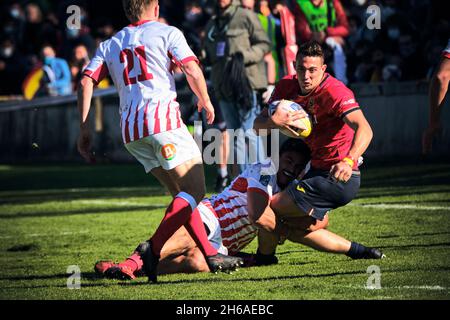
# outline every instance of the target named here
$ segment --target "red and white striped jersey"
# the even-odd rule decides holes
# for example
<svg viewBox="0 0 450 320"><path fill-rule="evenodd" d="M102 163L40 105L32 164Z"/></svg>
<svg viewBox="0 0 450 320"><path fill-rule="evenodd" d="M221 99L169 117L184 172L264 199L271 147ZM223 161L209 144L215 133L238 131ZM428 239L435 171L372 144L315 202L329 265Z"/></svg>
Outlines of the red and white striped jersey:
<svg viewBox="0 0 450 320"><path fill-rule="evenodd" d="M263 164L259 163L250 166L230 184L230 186L221 193L212 197L208 200L201 202L215 211L220 225L223 245L227 248L230 255L235 254L251 242L257 236L257 229L250 221L248 216L247 201L247 191L251 190L263 193L270 198L274 194L281 191L276 182L276 174L271 174L274 170L270 170L272 163Z"/></svg>
<svg viewBox="0 0 450 320"><path fill-rule="evenodd" d="M176 100L176 90L172 70L174 64L180 66L191 60L198 61L188 44L180 29L154 21L141 21L123 29L110 39L101 43L94 57L84 71L84 75L88 76L98 83L109 73L119 93L122 135L125 144L147 136L179 128L183 125L178 104Z"/></svg>

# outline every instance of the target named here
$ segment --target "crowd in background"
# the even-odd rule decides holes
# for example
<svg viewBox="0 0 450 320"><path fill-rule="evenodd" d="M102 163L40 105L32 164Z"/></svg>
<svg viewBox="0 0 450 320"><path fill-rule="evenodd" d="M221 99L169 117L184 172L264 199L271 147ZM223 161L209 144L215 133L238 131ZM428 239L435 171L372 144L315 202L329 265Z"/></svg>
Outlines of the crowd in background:
<svg viewBox="0 0 450 320"><path fill-rule="evenodd" d="M277 29L274 35L275 50L281 51L285 40L281 34L280 17L275 9L277 4L285 5L293 12L296 24L297 44L312 38L325 43L329 48L330 70L347 83L425 80L429 79L449 38L450 32L450 21L444 1L420 0L327 0L334 4L335 16L331 17L335 23L333 30L315 32L314 26L305 24L306 19L298 0L278 0L262 1L256 0L255 11L273 20ZM24 81L33 69L40 67L46 70L44 79L48 83L38 95L63 95L73 93L82 71L100 42L110 37L127 24L120 1L87 0L53 1L48 0L16 1L1 0L0 8L0 96L21 95ZM161 21L178 27L182 30L195 53L200 57L204 57L204 41L206 24L216 14L217 0L160 0L161 12ZM75 4L81 7L81 29L67 29L67 7ZM366 23L368 18L367 7L374 4L381 8L381 29L368 29Z"/></svg>

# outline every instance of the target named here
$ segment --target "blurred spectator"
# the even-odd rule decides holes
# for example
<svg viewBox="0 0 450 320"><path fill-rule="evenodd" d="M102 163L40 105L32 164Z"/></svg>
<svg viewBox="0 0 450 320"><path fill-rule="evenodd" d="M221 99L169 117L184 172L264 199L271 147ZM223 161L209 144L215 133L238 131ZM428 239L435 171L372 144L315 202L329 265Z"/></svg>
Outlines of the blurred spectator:
<svg viewBox="0 0 450 320"><path fill-rule="evenodd" d="M54 15L50 14L50 19L44 16L44 14L39 6L34 3L30 3L25 7L26 19L22 44L21 46L24 53L38 57L40 50L45 42L50 44L54 47L58 47L61 42L61 38L57 22Z"/></svg>
<svg viewBox="0 0 450 320"><path fill-rule="evenodd" d="M81 25L80 28L71 28L65 27L64 42L61 53L62 56L67 59L70 59L72 54L73 50L77 45L82 44L88 49L89 54L93 55L95 52L95 41L88 26L88 15L85 9L81 7L81 12L80 21Z"/></svg>
<svg viewBox="0 0 450 320"><path fill-rule="evenodd" d="M270 0L269 5L271 16L276 20L279 31L277 28L277 51L278 55L281 59L283 67L282 70L283 70L281 78L286 75L296 75L295 65L296 55L298 50L295 26L295 17L292 11L288 0ZM261 10L263 12L262 7Z"/></svg>
<svg viewBox="0 0 450 320"><path fill-rule="evenodd" d="M346 83L348 82L346 72L347 67L345 54L343 49L344 45L344 38L349 35L349 27L346 14L340 0L296 0L296 5L294 11L296 18L297 42L301 43L314 40L321 44L325 44L333 51L333 61L331 65L336 78Z"/></svg>
<svg viewBox="0 0 450 320"><path fill-rule="evenodd" d="M266 65L266 72L268 83L267 89L262 95L263 102L267 104L270 98L275 87L275 83L279 78L278 74L279 66L278 57L276 49L276 24L275 20L269 15L267 16L261 13L260 9L255 11L255 0L241 0L242 7L243 7L257 13L258 19L259 19L264 30L269 38L271 42L271 51L264 56L264 60ZM264 7L268 8L268 2L264 0L262 2L266 5Z"/></svg>
<svg viewBox="0 0 450 320"><path fill-rule="evenodd" d="M43 86L45 94L52 96L68 95L72 93L72 88L71 75L68 63L63 59L56 57L55 51L53 47L49 45L46 45L42 47L41 53L43 61L43 68L45 76L43 78Z"/></svg>
<svg viewBox="0 0 450 320"><path fill-rule="evenodd" d="M18 44L22 42L23 40L25 24L26 19L24 11L21 5L17 3L13 3L7 8L7 18L6 16L3 29L4 35L13 39L14 43Z"/></svg>
<svg viewBox="0 0 450 320"><path fill-rule="evenodd" d="M0 83L2 84L0 87L0 95L20 95L22 92L22 83L31 67L25 56L18 51L14 42L11 38L4 38L0 43Z"/></svg>
<svg viewBox="0 0 450 320"><path fill-rule="evenodd" d="M422 53L418 49L417 41L415 41L413 35L409 33L407 33L400 36L398 40L398 48L399 54L401 58L401 64L402 76L401 80L408 81L425 79L426 73L426 67L423 62Z"/></svg>
<svg viewBox="0 0 450 320"><path fill-rule="evenodd" d="M261 91L265 91L267 87L267 79L265 69L264 56L271 51L271 43L255 13L241 7L239 1L227 0L217 0L217 16L209 22L206 28L205 50L210 64L212 66L211 75L212 82L228 129L241 129L245 132L253 127L254 120L260 111L260 97ZM248 163L263 159L263 149L260 139L254 135L248 134L248 150L243 139L233 140L234 156L238 158L239 168L239 173L244 171ZM249 159L248 155L257 156L257 158Z"/></svg>
<svg viewBox="0 0 450 320"><path fill-rule="evenodd" d="M397 55L393 55L388 58L387 62L383 68L382 73L382 80L385 82L397 82L401 80L402 77L401 62L402 64L401 57Z"/></svg>
<svg viewBox="0 0 450 320"><path fill-rule="evenodd" d="M72 78L72 87L75 92L77 90L77 86L82 77L82 73L85 67L89 64L90 60L89 56L88 51L85 45L79 43L73 50L73 54L69 64Z"/></svg>
<svg viewBox="0 0 450 320"><path fill-rule="evenodd" d="M328 38L333 38L329 42L334 51L329 50L329 56L335 58L334 64L329 63L336 76L343 79L341 75L347 62L347 75L350 82L404 81L413 81L423 79L430 79L437 66L436 55L445 47L450 31L450 20L448 16L447 1L435 0L255 0L257 11L269 20L274 20L276 25L276 41L275 39L278 57L284 61L284 68L276 69L281 76L293 70L290 56L295 56L296 42L302 42L314 36L326 43ZM38 63L40 51L45 42L51 44L59 56L73 63L73 50L81 44L87 48L88 54L92 55L99 42L111 37L118 30L128 23L124 15L114 14L122 8L121 1L98 0L94 1L80 0L62 0L58 1L40 0L2 0L0 4L0 38L11 40L14 52L13 61L24 61L22 70L16 74L18 83L24 69L29 70L29 66ZM160 3L162 19L182 29L194 51L200 56L201 44L205 34L205 26L217 8L217 0L168 0ZM331 15L303 15L301 20L297 19L297 40L290 28L290 12L299 11L302 5L319 11L331 7ZM76 5L82 8L81 22L83 26L78 30L67 30L66 20L69 16L66 9L71 5ZM381 10L381 29L369 29L366 24L368 17L372 14L366 10L371 5L378 5ZM18 92L18 86L8 82L2 82L1 87L2 92ZM1 57L3 73L6 69L11 70L19 66L4 62L9 58ZM315 27L321 20L326 27L317 32ZM343 60L339 47L344 48L347 59ZM341 42L345 37L345 46ZM317 7L314 3L323 5ZM346 28L345 18L348 22Z"/></svg>
<svg viewBox="0 0 450 320"><path fill-rule="evenodd" d="M183 30L187 40L194 53L198 56L202 55L201 51L205 34L204 28L211 17L205 12L199 0L195 0L191 1L185 1L185 10L184 21L182 25Z"/></svg>

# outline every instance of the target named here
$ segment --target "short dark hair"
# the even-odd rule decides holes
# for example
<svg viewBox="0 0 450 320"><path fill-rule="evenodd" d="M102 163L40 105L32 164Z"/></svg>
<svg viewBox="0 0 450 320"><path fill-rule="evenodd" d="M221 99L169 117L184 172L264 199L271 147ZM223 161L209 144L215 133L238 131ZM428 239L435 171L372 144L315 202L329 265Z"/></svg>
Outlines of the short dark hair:
<svg viewBox="0 0 450 320"><path fill-rule="evenodd" d="M296 152L304 156L306 162L310 161L311 157L311 152L309 148L306 143L302 140L301 139L289 138L282 145L280 149L280 157L283 153L288 152Z"/></svg>
<svg viewBox="0 0 450 320"><path fill-rule="evenodd" d="M299 48L296 57L297 62L300 58L300 56L305 57L321 57L323 61L324 59L324 53L321 45L316 41L308 41L310 42L303 43Z"/></svg>

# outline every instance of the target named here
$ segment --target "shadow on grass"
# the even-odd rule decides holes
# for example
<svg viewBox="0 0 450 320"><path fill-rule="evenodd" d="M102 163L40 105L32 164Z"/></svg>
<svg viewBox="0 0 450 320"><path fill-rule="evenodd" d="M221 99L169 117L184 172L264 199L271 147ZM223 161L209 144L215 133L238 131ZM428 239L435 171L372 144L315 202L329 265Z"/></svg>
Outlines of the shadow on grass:
<svg viewBox="0 0 450 320"><path fill-rule="evenodd" d="M413 186L408 186L408 189L402 188L394 187L397 189L388 189L390 190L383 189L379 190L375 190L368 188L364 183L361 190L358 194L357 198L370 198L393 197L400 197L405 196L420 195L422 196L430 194L448 194L450 191L450 189L446 190L438 190L435 188L430 188L426 190L422 188L417 188ZM439 200L439 202L443 202L448 200ZM426 201L435 202L432 200L423 200Z"/></svg>
<svg viewBox="0 0 450 320"><path fill-rule="evenodd" d="M164 209L168 206L164 205L149 205L147 206L140 206L136 207L130 206L118 207L114 207L90 208L74 210L62 211L57 210L53 211L39 212L33 212L13 214L0 214L0 219L11 219L35 217L53 217L73 215L87 214L108 213L119 213L137 211L149 211L159 209Z"/></svg>
<svg viewBox="0 0 450 320"><path fill-rule="evenodd" d="M439 184L450 184L450 165L447 163L432 163L416 162L412 161L400 166L396 163L376 164L375 166L371 166L366 170L363 169L363 185L366 187L399 187L403 186L412 187L421 187Z"/></svg>
<svg viewBox="0 0 450 320"><path fill-rule="evenodd" d="M424 244L418 244L400 245L396 245L380 246L377 248L384 249L402 249L406 250L412 248L423 248L442 247L450 247L450 242L444 242L444 243Z"/></svg>
<svg viewBox="0 0 450 320"><path fill-rule="evenodd" d="M23 281L45 280L66 279L71 275L67 273L60 273L62 274L44 275L36 275L22 276L4 277L0 277L0 280ZM94 272L90 272L86 273L82 273L81 275L81 279L89 280L93 281L96 280L100 280L105 279L99 276Z"/></svg>
<svg viewBox="0 0 450 320"><path fill-rule="evenodd" d="M94 273L82 273L82 278L81 287L87 288L104 287L102 288L118 286L127 287L152 286L157 286L183 284L207 284L213 282L237 282L241 283L246 282L252 282L284 280L327 278L338 276L343 276L366 275L367 273L363 271L348 271L346 272L337 272L318 274L290 275L265 277L259 277L247 278L235 277L231 279L214 279L212 274L210 279L187 279L168 281L161 281L161 275L158 283L154 284L146 282L128 282L117 280L107 280ZM24 281L62 279L66 280L69 274L57 274L55 275L29 276L11 277L0 278L0 280ZM389 269L383 270L383 274L391 273L414 272L420 271L435 272L450 271L450 267L441 267L437 268L428 268L425 270L415 268L399 269ZM26 286L3 287L4 290L27 289L63 288L68 288L65 283L60 285L48 285ZM83 283L83 280L95 281L97 283Z"/></svg>
<svg viewBox="0 0 450 320"><path fill-rule="evenodd" d="M407 235L409 234L401 235L394 234L390 235L386 235L378 236L375 238L382 239L387 239L403 237L414 237L431 236L446 235L450 235L450 232L437 232L433 233L422 233Z"/></svg>
<svg viewBox="0 0 450 320"><path fill-rule="evenodd" d="M13 195L0 200L0 205L17 204L23 205L26 204L39 204L45 202L55 201L56 200L60 202L67 201L86 200L93 199L98 200L138 198L149 198L156 196L169 196L169 193L165 192L165 189L161 188L153 188L143 187L141 188L134 188L130 190L117 188L104 189L98 190L97 189L91 190L80 190L74 191L70 189L63 191L58 191L48 190L48 194L43 191L35 194Z"/></svg>
<svg viewBox="0 0 450 320"><path fill-rule="evenodd" d="M94 273L87 273L89 274L82 273L81 287L98 287L125 286L146 286L150 285L154 286L174 284L193 284L209 283L216 280L211 274L211 279L189 279L169 281L160 281L154 285L147 282L126 282L118 280L110 280L107 282L101 281L101 283L83 283L83 278L87 275L86 279L93 281L105 280L104 278L100 278ZM357 271L351 271L347 272L342 272L323 274L317 274L293 275L253 278L246 278L220 279L221 282L248 282L278 280L285 280L309 278L317 278L330 277L342 275L350 275L365 274L365 272ZM0 280L24 281L61 279L67 279L69 274L57 274L55 275L27 276L0 278ZM62 285L47 285L8 287L4 289L26 289L49 288L67 288L66 284Z"/></svg>

